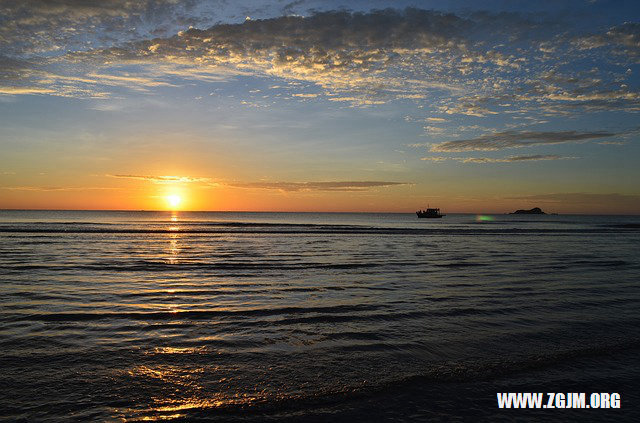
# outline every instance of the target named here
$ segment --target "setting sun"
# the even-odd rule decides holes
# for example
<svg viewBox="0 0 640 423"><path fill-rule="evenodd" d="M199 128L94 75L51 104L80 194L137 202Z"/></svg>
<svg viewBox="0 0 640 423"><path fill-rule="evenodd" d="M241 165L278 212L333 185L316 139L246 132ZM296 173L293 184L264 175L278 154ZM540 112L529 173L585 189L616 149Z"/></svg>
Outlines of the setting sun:
<svg viewBox="0 0 640 423"><path fill-rule="evenodd" d="M166 198L167 203L171 209L175 209L179 207L182 201L182 198L178 195L167 195Z"/></svg>

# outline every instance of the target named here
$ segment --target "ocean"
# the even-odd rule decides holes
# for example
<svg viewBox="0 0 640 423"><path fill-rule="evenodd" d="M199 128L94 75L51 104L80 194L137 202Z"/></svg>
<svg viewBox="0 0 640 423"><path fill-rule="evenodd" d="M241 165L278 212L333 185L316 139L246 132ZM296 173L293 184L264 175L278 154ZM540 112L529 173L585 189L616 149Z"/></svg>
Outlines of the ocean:
<svg viewBox="0 0 640 423"><path fill-rule="evenodd" d="M419 219L413 214L39 211L0 211L0 417L5 421L135 421L139 420L216 421L470 421L523 420L640 421L640 217L620 216L450 214L442 219ZM587 393L620 393L620 409L499 409L495 398L498 392Z"/></svg>

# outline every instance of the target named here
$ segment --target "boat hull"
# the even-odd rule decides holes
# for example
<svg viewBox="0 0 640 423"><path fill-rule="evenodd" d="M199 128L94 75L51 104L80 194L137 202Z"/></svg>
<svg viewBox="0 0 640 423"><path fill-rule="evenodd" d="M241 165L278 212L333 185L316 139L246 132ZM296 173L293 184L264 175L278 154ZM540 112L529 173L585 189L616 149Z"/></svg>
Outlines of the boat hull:
<svg viewBox="0 0 640 423"><path fill-rule="evenodd" d="M441 218L446 215L441 214L435 215L431 215L416 213L419 219L420 218Z"/></svg>

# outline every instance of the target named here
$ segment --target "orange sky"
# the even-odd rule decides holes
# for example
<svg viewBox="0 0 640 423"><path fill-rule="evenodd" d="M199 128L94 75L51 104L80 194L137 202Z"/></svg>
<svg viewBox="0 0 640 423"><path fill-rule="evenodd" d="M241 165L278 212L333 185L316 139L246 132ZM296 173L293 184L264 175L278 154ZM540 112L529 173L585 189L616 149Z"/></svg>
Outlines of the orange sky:
<svg viewBox="0 0 640 423"><path fill-rule="evenodd" d="M413 212L428 205L438 207L449 213L507 213L520 208L531 208L537 206L548 212L587 214L634 214L638 208L635 200L622 197L615 199L615 208L604 206L605 199L600 196L575 195L567 201L561 195L539 198L493 198L488 201L482 196L477 198L469 197L421 194L419 188L414 185L391 187L381 187L365 191L344 191L332 192L307 190L289 191L270 189L238 188L221 185L210 187L195 183L191 184L169 183L157 184L144 181L138 181L121 187L107 187L90 189L4 190L2 196L2 208L13 209L82 209L105 210L156 210L259 211L346 212ZM181 200L176 208L171 204L171 196L178 196Z"/></svg>

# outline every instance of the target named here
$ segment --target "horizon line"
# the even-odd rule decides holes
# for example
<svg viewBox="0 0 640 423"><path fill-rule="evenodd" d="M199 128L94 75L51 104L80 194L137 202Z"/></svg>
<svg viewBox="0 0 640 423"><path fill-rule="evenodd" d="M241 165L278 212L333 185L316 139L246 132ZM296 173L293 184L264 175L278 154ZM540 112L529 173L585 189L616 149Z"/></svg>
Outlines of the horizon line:
<svg viewBox="0 0 640 423"><path fill-rule="evenodd" d="M172 210L150 209L40 209L18 208L0 208L0 212L9 211L48 211L71 212L125 212L182 213L180 212L189 213L301 213L318 214L322 213L327 214L415 214L415 211L409 212L373 211L272 211L238 210ZM568 216L572 215L589 216L640 216L640 212L635 214L615 213L567 213L545 212L545 216L561 215ZM508 215L515 214L512 212L451 212L447 211L447 214L474 215Z"/></svg>

